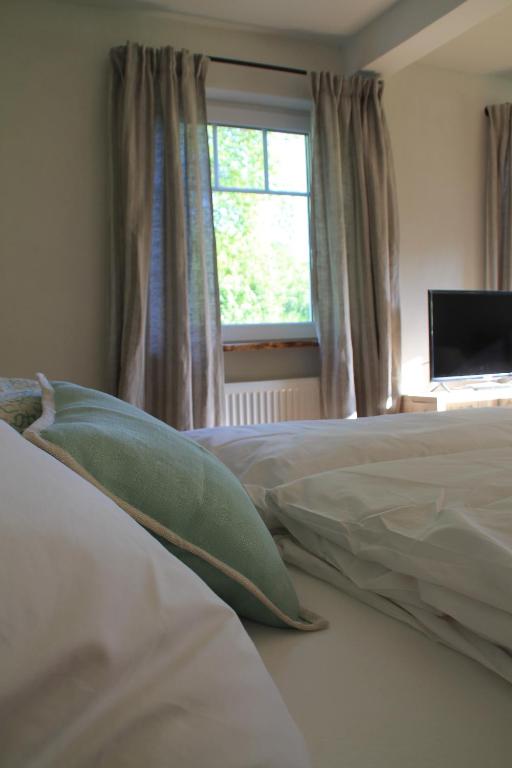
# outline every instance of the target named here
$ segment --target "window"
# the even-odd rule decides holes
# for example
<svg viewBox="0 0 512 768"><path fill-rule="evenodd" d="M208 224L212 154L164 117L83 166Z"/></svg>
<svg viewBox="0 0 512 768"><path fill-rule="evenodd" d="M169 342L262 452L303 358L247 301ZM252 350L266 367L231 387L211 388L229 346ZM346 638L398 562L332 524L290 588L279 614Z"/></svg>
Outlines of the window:
<svg viewBox="0 0 512 768"><path fill-rule="evenodd" d="M308 137L305 133L217 124L211 124L209 130L210 153L221 311L224 339L231 340L278 338L298 338L313 335L311 307L309 225L308 219L309 197L307 166Z"/></svg>

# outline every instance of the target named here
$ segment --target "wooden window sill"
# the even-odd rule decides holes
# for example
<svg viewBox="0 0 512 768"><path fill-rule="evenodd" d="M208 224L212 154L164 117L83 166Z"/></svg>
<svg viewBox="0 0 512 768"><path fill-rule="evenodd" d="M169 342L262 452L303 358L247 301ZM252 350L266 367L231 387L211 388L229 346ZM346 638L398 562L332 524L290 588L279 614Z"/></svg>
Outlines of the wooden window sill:
<svg viewBox="0 0 512 768"><path fill-rule="evenodd" d="M241 342L223 343L223 352L233 352L240 351L244 352L251 351L277 349L297 348L314 347L318 347L318 339L297 339L295 340L277 340L259 341Z"/></svg>

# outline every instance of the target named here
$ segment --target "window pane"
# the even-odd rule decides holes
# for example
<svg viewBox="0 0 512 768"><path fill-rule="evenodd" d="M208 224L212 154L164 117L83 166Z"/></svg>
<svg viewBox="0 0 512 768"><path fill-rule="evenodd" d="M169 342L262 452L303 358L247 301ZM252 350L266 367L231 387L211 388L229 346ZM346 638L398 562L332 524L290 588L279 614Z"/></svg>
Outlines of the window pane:
<svg viewBox="0 0 512 768"><path fill-rule="evenodd" d="M227 192L214 192L214 211L222 320L223 324L305 322L311 321L308 214L307 197Z"/></svg>
<svg viewBox="0 0 512 768"><path fill-rule="evenodd" d="M306 138L303 134L297 134L269 131L267 135L267 142L269 177L269 189L274 190L307 193L307 185Z"/></svg>
<svg viewBox="0 0 512 768"><path fill-rule="evenodd" d="M217 126L217 132L219 175L219 186L254 189L264 189L264 170L263 135L261 130L221 126Z"/></svg>

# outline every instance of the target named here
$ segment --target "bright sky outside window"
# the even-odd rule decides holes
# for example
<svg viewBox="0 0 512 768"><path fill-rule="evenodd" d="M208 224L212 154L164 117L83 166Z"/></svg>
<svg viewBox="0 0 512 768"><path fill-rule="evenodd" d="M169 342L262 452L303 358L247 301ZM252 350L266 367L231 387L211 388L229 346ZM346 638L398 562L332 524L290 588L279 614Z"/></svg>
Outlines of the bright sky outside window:
<svg viewBox="0 0 512 768"><path fill-rule="evenodd" d="M294 323L311 321L310 268L307 167L307 137L303 134L215 125L209 125L209 137L222 324Z"/></svg>

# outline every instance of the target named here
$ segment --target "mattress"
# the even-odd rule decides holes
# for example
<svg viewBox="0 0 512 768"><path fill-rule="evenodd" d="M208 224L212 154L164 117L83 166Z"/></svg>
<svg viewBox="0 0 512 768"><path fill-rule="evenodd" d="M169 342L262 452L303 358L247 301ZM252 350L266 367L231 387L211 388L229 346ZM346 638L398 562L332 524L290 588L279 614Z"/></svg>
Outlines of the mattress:
<svg viewBox="0 0 512 768"><path fill-rule="evenodd" d="M512 685L470 659L434 642L413 629L358 602L329 585L295 569L289 568L303 604L330 619L330 628L322 632L301 634L245 622L246 627L276 683L292 715L304 734L315 768L484 768L510 768L512 752Z"/></svg>

